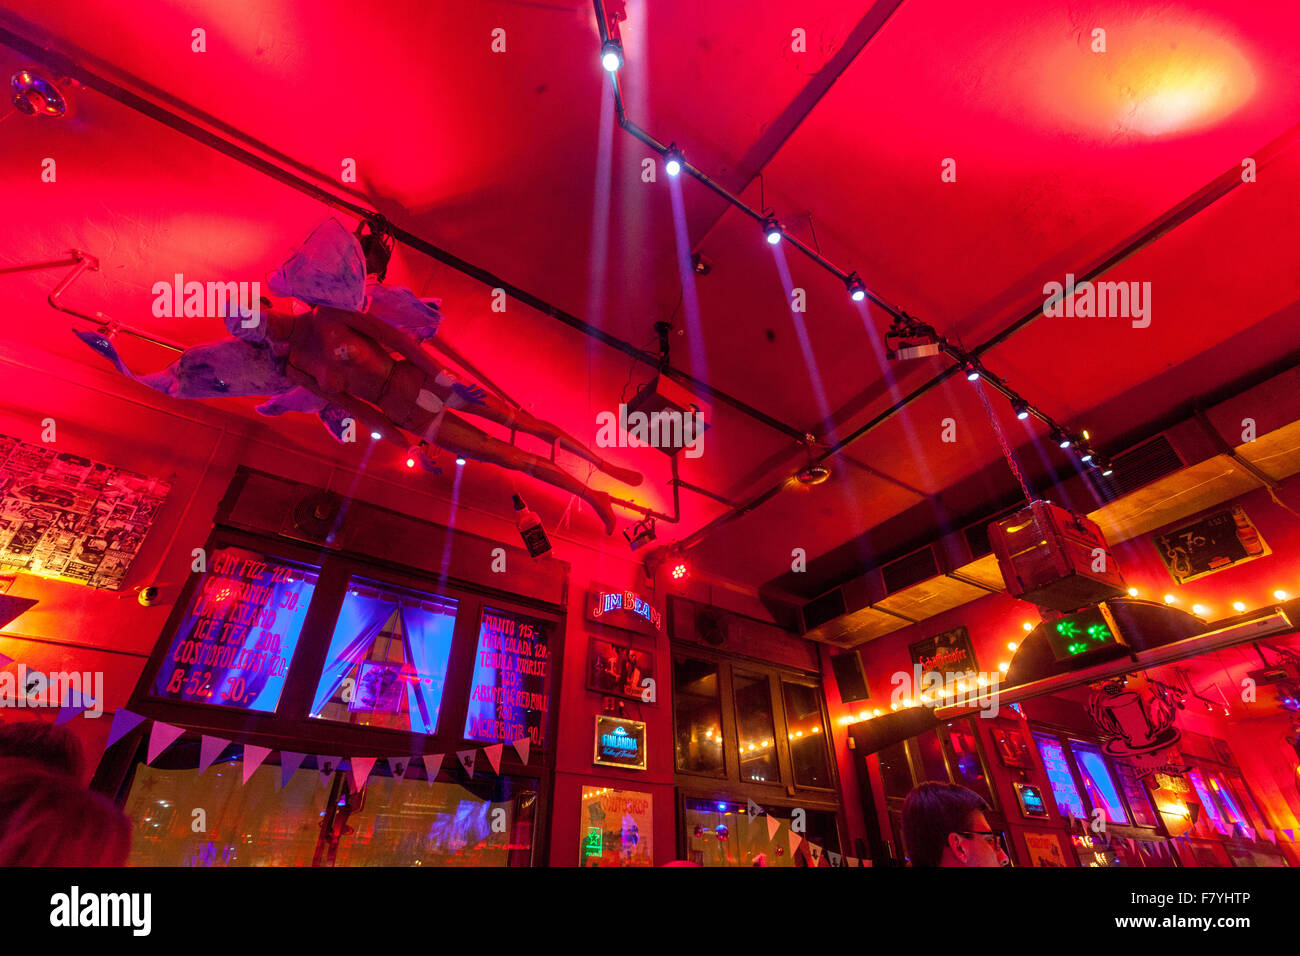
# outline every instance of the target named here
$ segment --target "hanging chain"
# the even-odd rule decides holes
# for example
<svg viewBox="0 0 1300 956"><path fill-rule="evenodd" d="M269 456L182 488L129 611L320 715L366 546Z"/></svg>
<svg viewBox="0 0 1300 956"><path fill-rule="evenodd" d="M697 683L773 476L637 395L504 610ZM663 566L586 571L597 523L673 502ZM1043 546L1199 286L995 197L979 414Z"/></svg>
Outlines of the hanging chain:
<svg viewBox="0 0 1300 956"><path fill-rule="evenodd" d="M1033 503L1034 497L1030 488L1007 441L1002 428L992 408L984 389L982 380L977 380L974 385L1000 443L1002 452L1009 467L1020 486L1023 495L1027 503Z"/></svg>

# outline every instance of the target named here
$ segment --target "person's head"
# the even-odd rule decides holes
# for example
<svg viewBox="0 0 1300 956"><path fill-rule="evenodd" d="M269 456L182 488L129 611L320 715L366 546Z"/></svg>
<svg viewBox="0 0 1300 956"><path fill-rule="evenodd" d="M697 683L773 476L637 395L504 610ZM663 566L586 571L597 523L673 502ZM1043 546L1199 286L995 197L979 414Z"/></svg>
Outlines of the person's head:
<svg viewBox="0 0 1300 956"><path fill-rule="evenodd" d="M0 759L11 758L26 760L49 772L63 774L80 781L86 768L82 745L76 735L66 727L37 721L24 721L0 724Z"/></svg>
<svg viewBox="0 0 1300 956"><path fill-rule="evenodd" d="M1000 836L993 831L985 816L988 806L984 799L969 789L948 783L926 782L913 789L906 798L903 809L903 834L913 867L955 866L990 867L1007 865L1008 860L1000 842Z"/></svg>
<svg viewBox="0 0 1300 956"><path fill-rule="evenodd" d="M28 760L0 758L0 868L19 866L124 866L130 850L131 828L129 820L108 798L84 789L70 777L41 770Z"/></svg>

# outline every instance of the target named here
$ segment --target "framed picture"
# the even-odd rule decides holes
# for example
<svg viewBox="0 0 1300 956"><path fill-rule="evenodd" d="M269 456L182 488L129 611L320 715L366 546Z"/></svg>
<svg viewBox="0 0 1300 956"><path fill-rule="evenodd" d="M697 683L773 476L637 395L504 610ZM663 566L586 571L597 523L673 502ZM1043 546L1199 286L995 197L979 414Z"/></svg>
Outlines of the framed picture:
<svg viewBox="0 0 1300 956"><path fill-rule="evenodd" d="M645 689L644 680L655 678L655 657L653 651L637 648L600 637L591 637L589 644L587 671L587 685L590 690L603 694L641 701Z"/></svg>
<svg viewBox="0 0 1300 956"><path fill-rule="evenodd" d="M1028 742L1020 728L1011 726L996 726L990 729L997 753L1003 764L1009 768L1032 769L1033 765Z"/></svg>
<svg viewBox="0 0 1300 956"><path fill-rule="evenodd" d="M1151 536L1151 540L1170 575L1177 583L1182 584L1237 564L1270 554L1271 550L1242 508L1234 507L1210 513L1168 532Z"/></svg>
<svg viewBox="0 0 1300 956"><path fill-rule="evenodd" d="M1031 867L1064 867L1068 865L1058 837L1055 833L1044 833L1028 832L1023 835Z"/></svg>
<svg viewBox="0 0 1300 956"><path fill-rule="evenodd" d="M1024 816L1032 818L1048 818L1048 813L1044 796L1041 788L1035 785L1015 781L1014 785L1021 810Z"/></svg>

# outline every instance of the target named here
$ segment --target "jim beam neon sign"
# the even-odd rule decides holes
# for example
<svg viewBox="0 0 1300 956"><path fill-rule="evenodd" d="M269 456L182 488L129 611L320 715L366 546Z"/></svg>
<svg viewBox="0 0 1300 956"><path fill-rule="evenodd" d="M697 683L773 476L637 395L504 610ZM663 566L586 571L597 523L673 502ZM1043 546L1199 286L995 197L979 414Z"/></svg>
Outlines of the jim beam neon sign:
<svg viewBox="0 0 1300 956"><path fill-rule="evenodd" d="M662 614L655 607L632 591L618 592L602 592L597 592L593 617L599 618L613 611L628 611L644 619L657 630L662 629Z"/></svg>

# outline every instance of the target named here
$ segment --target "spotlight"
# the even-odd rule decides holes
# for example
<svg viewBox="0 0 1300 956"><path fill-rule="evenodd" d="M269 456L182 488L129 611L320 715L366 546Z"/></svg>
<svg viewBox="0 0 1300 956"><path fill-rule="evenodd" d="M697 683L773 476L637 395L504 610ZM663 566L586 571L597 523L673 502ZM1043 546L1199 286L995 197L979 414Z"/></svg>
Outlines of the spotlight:
<svg viewBox="0 0 1300 956"><path fill-rule="evenodd" d="M1130 597L1137 598L1140 592L1136 587L1131 587L1127 590Z"/></svg>
<svg viewBox="0 0 1300 956"><path fill-rule="evenodd" d="M684 160L681 150L673 142L664 155L665 171L670 176L675 177L680 174Z"/></svg>
<svg viewBox="0 0 1300 956"><path fill-rule="evenodd" d="M681 580L688 574L688 566L683 562L678 562L673 568L671 573L673 580Z"/></svg>
<svg viewBox="0 0 1300 956"><path fill-rule="evenodd" d="M699 253L693 253L691 259L693 271L700 276L708 275L712 269L712 262Z"/></svg>
<svg viewBox="0 0 1300 956"><path fill-rule="evenodd" d="M648 516L641 521L637 523L630 529L624 530L623 534L628 543L631 550L635 551L652 541L656 540L655 520L652 516Z"/></svg>
<svg viewBox="0 0 1300 956"><path fill-rule="evenodd" d="M457 456L455 462L457 466L464 466L466 463L466 459L462 456Z"/></svg>
<svg viewBox="0 0 1300 956"><path fill-rule="evenodd" d="M607 72L613 73L620 69L624 62L621 44L615 40L609 40L603 45L601 56L601 64Z"/></svg>
<svg viewBox="0 0 1300 956"><path fill-rule="evenodd" d="M815 463L811 463L796 473L796 479L805 486L811 486L823 483L830 477L830 471L826 466Z"/></svg>
<svg viewBox="0 0 1300 956"><path fill-rule="evenodd" d="M1113 472L1113 466L1109 460L1098 455L1095 459L1095 467L1099 468L1103 476L1110 476Z"/></svg>
<svg viewBox="0 0 1300 956"><path fill-rule="evenodd" d="M863 301L866 297L866 285L856 272L851 272L846 280L846 286L852 300L856 302Z"/></svg>
<svg viewBox="0 0 1300 956"><path fill-rule="evenodd" d="M383 436L379 431L371 431L371 438L374 440L381 440Z"/></svg>
<svg viewBox="0 0 1300 956"><path fill-rule="evenodd" d="M55 86L36 74L24 69L11 75L11 101L17 111L30 115L57 117L64 116L67 110L67 102Z"/></svg>
<svg viewBox="0 0 1300 956"><path fill-rule="evenodd" d="M978 381L980 377L980 371L977 365L972 362L968 361L963 363L962 368L966 375L967 380L973 382Z"/></svg>
<svg viewBox="0 0 1300 956"><path fill-rule="evenodd" d="M1094 457L1093 451L1089 448L1083 448L1080 457L1081 461L1085 463L1089 463L1093 461Z"/></svg>
<svg viewBox="0 0 1300 956"><path fill-rule="evenodd" d="M1017 419L1022 420L1026 420L1030 414L1028 403L1021 399L1017 399L1012 401L1012 407Z"/></svg>
<svg viewBox="0 0 1300 956"><path fill-rule="evenodd" d="M416 460L412 457L408 457L405 463L407 468L414 468L416 464Z"/></svg>
<svg viewBox="0 0 1300 956"><path fill-rule="evenodd" d="M769 244L775 245L780 242L782 235L782 229L781 225L775 216L766 216L763 221L762 226L766 239Z"/></svg>
<svg viewBox="0 0 1300 956"><path fill-rule="evenodd" d="M1052 431L1052 438L1058 442L1058 446L1062 449L1068 449L1073 442L1071 436L1063 429L1058 427Z"/></svg>
<svg viewBox="0 0 1300 956"><path fill-rule="evenodd" d="M1233 609L1238 613L1242 613L1247 610L1247 606L1241 601L1233 602Z"/></svg>

